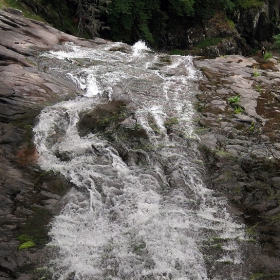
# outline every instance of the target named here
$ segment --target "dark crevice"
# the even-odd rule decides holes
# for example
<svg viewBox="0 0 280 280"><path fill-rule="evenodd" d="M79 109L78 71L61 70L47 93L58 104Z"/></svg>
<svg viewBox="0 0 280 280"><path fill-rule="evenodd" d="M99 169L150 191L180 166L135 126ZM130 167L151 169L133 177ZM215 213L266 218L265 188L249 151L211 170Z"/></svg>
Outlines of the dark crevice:
<svg viewBox="0 0 280 280"><path fill-rule="evenodd" d="M0 44L7 49L22 55L28 56L32 55L28 52L22 51L16 48L6 45Z"/></svg>
<svg viewBox="0 0 280 280"><path fill-rule="evenodd" d="M10 269L1 265L0 266L0 271L1 271L7 274L11 277L15 279L16 279L16 274Z"/></svg>
<svg viewBox="0 0 280 280"><path fill-rule="evenodd" d="M19 26L13 22L8 19L6 19L2 17L1 20L2 22L6 24L15 28L20 28L20 26Z"/></svg>

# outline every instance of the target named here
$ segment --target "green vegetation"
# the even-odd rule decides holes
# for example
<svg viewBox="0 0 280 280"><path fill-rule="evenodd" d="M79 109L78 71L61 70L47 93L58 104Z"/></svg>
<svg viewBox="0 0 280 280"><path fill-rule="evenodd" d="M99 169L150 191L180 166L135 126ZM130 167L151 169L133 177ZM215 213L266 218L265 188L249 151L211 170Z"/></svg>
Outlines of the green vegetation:
<svg viewBox="0 0 280 280"><path fill-rule="evenodd" d="M260 92L262 91L261 85L258 84L256 88L257 91Z"/></svg>
<svg viewBox="0 0 280 280"><path fill-rule="evenodd" d="M28 8L23 4L20 2L22 1L12 0L0 0L0 9L3 9L9 7L21 10L25 17L41 21L44 21L42 17L37 13L30 11L32 10Z"/></svg>
<svg viewBox="0 0 280 280"><path fill-rule="evenodd" d="M36 279L41 280L49 280L54 279L52 271L48 268L44 267L39 267L41 268L37 268L33 271L36 276ZM69 277L68 279L70 279Z"/></svg>
<svg viewBox="0 0 280 280"><path fill-rule="evenodd" d="M231 157L232 155L232 154L228 152L223 150L218 150L218 149L214 151L216 153L214 154L220 157Z"/></svg>
<svg viewBox="0 0 280 280"><path fill-rule="evenodd" d="M137 123L134 125L134 129L137 130L141 130L144 128L141 126L142 125Z"/></svg>
<svg viewBox="0 0 280 280"><path fill-rule="evenodd" d="M167 119L164 124L166 128L170 128L172 126L179 123L178 119L176 117L172 117L168 119Z"/></svg>
<svg viewBox="0 0 280 280"><path fill-rule="evenodd" d="M207 38L201 42L195 47L199 48L206 48L206 47L219 44L222 40L223 39L219 37L217 38Z"/></svg>
<svg viewBox="0 0 280 280"><path fill-rule="evenodd" d="M200 135L202 135L209 131L209 128L207 128L201 127L203 128L198 128L194 130L195 134Z"/></svg>
<svg viewBox="0 0 280 280"><path fill-rule="evenodd" d="M245 110L241 107L239 106L234 110L234 114L237 114L245 112L243 111Z"/></svg>
<svg viewBox="0 0 280 280"><path fill-rule="evenodd" d="M246 233L252 237L256 237L258 234L257 229L256 229L258 225L258 223L256 223L256 224L246 229Z"/></svg>
<svg viewBox="0 0 280 280"><path fill-rule="evenodd" d="M231 20L228 19L228 24L230 28L235 28L235 23Z"/></svg>
<svg viewBox="0 0 280 280"><path fill-rule="evenodd" d="M31 209L33 213L32 214L27 220L26 222L19 231L19 235L17 236L17 240L18 240L20 244L18 248L19 249L26 249L34 247L40 247L45 245L49 239L48 232L48 230L46 226L49 222L51 217L51 214L47 211L38 207L32 207Z"/></svg>
<svg viewBox="0 0 280 280"><path fill-rule="evenodd" d="M244 109L243 108L239 106L240 98L240 97L238 94L237 96L229 98L229 100L228 100L230 104L234 109L234 114L238 114L244 112Z"/></svg>
<svg viewBox="0 0 280 280"><path fill-rule="evenodd" d="M229 98L229 103L232 104L238 104L240 101L240 97L238 94L237 96Z"/></svg>
<svg viewBox="0 0 280 280"><path fill-rule="evenodd" d="M274 46L280 50L280 34L276 35L273 37L275 41L274 42ZM280 25L279 24L278 29L280 29Z"/></svg>
<svg viewBox="0 0 280 280"><path fill-rule="evenodd" d="M268 274L260 273L256 273L252 275L251 275L248 280L252 280L265 279L269 280L272 277L280 276L280 273Z"/></svg>
<svg viewBox="0 0 280 280"><path fill-rule="evenodd" d="M270 220L272 224L276 222L279 222L280 220L280 215L273 215L275 216L270 216L269 219Z"/></svg>
<svg viewBox="0 0 280 280"><path fill-rule="evenodd" d="M257 8L255 7L260 7L263 3L265 1L259 0L237 0L238 6L240 6L240 7L245 9L254 7Z"/></svg>
<svg viewBox="0 0 280 280"><path fill-rule="evenodd" d="M155 133L155 134L159 135L161 133L160 129L155 121L151 115L149 115L148 121L150 126L153 130Z"/></svg>
<svg viewBox="0 0 280 280"><path fill-rule="evenodd" d="M255 129L255 122L251 122L249 130L252 131L256 130Z"/></svg>
<svg viewBox="0 0 280 280"><path fill-rule="evenodd" d="M30 248L35 247L35 243L32 241L28 241L26 242L25 242L18 247L19 250L26 249Z"/></svg>
<svg viewBox="0 0 280 280"><path fill-rule="evenodd" d="M216 14L217 10L221 11L230 12L237 8L245 9L260 6L264 0L154 0L63 0L0 0L0 8L9 6L23 10L24 14L28 17L34 18L35 14L40 14L47 22L51 23L57 28L68 33L78 36L87 38L100 37L107 38L128 43L134 43L140 39L144 41L152 47L157 48L165 45L171 35L175 38L180 38L186 34L181 30L190 24L188 23L195 18L201 21L211 18ZM201 48L219 43L222 38L207 38L198 46ZM225 18L223 22L217 22L217 26L226 24L228 28L234 28L235 24L230 18ZM27 10L35 12L31 14L25 14Z"/></svg>
<svg viewBox="0 0 280 280"><path fill-rule="evenodd" d="M273 57L272 53L268 52L266 52L264 56L264 60L265 58L266 60Z"/></svg>
<svg viewBox="0 0 280 280"><path fill-rule="evenodd" d="M35 247L36 244L35 243L33 240L33 238L25 234L23 234L17 237L19 238L17 238L20 242L20 244L18 248L19 250L24 249Z"/></svg>
<svg viewBox="0 0 280 280"><path fill-rule="evenodd" d="M255 65L253 68L253 76L256 77L260 76L260 73L257 67Z"/></svg>

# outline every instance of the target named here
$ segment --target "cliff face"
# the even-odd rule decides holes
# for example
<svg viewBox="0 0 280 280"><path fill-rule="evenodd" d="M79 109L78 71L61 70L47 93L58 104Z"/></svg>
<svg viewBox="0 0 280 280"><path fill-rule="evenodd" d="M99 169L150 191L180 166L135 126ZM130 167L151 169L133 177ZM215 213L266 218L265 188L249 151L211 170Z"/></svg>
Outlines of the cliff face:
<svg viewBox="0 0 280 280"><path fill-rule="evenodd" d="M240 9L228 14L223 11L218 11L209 19L203 22L199 19L195 19L191 22L185 23L177 27L178 31L170 36L170 45L166 48L176 48L189 49L194 54L203 55L209 57L216 57L222 55L239 54L248 55L264 46L268 49L272 46L273 40L273 36L279 33L280 31L277 27L280 21L280 2L266 0L260 8Z"/></svg>
<svg viewBox="0 0 280 280"><path fill-rule="evenodd" d="M261 8L257 8L244 10L240 10L236 11L233 18L236 25L237 30L241 35L248 43L252 48L259 48L260 44L264 44L271 43L272 39L274 35L280 32L280 30L276 28L279 24L280 18L280 1L272 1L266 0Z"/></svg>

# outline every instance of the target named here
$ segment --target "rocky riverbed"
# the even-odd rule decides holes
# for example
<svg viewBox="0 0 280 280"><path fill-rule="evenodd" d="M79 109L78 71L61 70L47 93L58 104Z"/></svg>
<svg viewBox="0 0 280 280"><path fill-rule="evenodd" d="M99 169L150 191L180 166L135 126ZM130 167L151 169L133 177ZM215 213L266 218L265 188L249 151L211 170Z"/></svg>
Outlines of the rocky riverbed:
<svg viewBox="0 0 280 280"><path fill-rule="evenodd" d="M197 97L197 107L198 115L196 120L198 127L197 131L201 140L201 149L207 167L209 184L212 188L225 194L230 202L232 209L245 223L248 227L248 232L259 247L259 251L254 257L254 271L257 278L252 279L280 279L279 269L280 265L280 151L279 139L280 135L279 127L280 113L280 65L277 57L267 60L260 57L245 57L236 55L211 59L196 58L195 64L204 73L205 79L200 82L201 93Z"/></svg>
<svg viewBox="0 0 280 280"><path fill-rule="evenodd" d="M280 183L279 162L280 158L279 129L280 110L279 106L280 96L280 65L276 59L266 61L259 57L247 57L234 55L215 59L195 58L195 65L204 73L204 79L200 81L200 93L197 97L196 114L197 133L201 139L201 150L207 170L206 180L212 188L228 196L231 211L246 225L255 247L252 266L253 279L280 279ZM52 216L59 211L61 198L72 186L56 174L43 172L37 164L37 154L32 139L32 128L36 122L36 117L43 107L79 94L78 89L71 83L51 75L51 65L46 64L39 56L41 52L52 49L57 50L64 49L64 42L72 42L78 45L92 47L101 44L110 43L101 39L85 40L68 35L40 22L27 20L18 10L0 10L0 90L0 125L1 129L0 146L1 159L0 166L0 279L40 279L40 271L36 270L44 252L44 246L48 240L48 224Z"/></svg>

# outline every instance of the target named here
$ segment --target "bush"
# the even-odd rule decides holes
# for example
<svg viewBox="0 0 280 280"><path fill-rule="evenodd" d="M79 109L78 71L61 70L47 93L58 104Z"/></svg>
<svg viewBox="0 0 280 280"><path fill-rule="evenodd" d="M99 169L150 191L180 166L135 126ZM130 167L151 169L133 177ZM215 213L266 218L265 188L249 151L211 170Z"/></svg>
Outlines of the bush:
<svg viewBox="0 0 280 280"><path fill-rule="evenodd" d="M266 52L264 56L264 59L267 59L272 58L272 53L268 52Z"/></svg>
<svg viewBox="0 0 280 280"><path fill-rule="evenodd" d="M280 49L280 34L273 36L274 40L275 40L274 45L276 48ZM280 25L278 27L280 30Z"/></svg>
<svg viewBox="0 0 280 280"><path fill-rule="evenodd" d="M201 42L195 47L200 48L205 48L209 46L214 46L220 43L223 39L219 37L217 38L207 38Z"/></svg>
<svg viewBox="0 0 280 280"><path fill-rule="evenodd" d="M237 104L240 102L240 97L238 94L237 96L229 98L228 100L230 104L234 109L234 114L236 114L243 113L244 111L244 109Z"/></svg>

